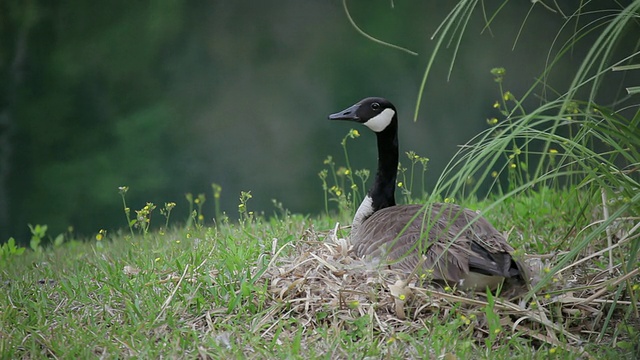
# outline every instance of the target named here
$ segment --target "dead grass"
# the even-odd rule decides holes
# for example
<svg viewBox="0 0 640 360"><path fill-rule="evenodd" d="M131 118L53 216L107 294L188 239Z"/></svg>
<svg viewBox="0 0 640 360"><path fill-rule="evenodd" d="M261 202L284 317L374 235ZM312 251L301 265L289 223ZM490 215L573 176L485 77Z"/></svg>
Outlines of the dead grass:
<svg viewBox="0 0 640 360"><path fill-rule="evenodd" d="M296 317L307 334L313 334L323 327L353 332L352 325L365 316L371 319L370 326L362 335L363 340L380 343L390 343L398 333L416 333L429 327L458 321L462 338L468 337L478 349L482 344L497 347L503 346L513 337L527 340L537 349L548 349L552 354L560 349L583 358L597 358L589 352L589 346L605 342L614 346L618 342L637 341L633 333L618 331L625 318L633 319L632 327L638 330L637 288L639 268L624 271L622 265L601 268L602 256L611 251L620 251L639 235L637 219L635 225L623 232L616 243L584 256L551 276L547 272L564 253L528 256L527 262L533 273L531 287L549 275L550 281L539 290L508 299L481 293L465 293L459 290L420 284L416 279L406 279L390 270L372 268L351 255L349 239L338 234L347 232L338 226L327 232L319 232L311 228L295 246L289 243L279 248L276 240L271 248L272 258L260 280L269 286L271 311L263 316L259 325L271 324L261 335L268 339L276 338L279 318ZM455 356L455 349L443 349L442 353L431 353L432 357ZM407 356L419 356L420 351L409 346L404 350Z"/></svg>

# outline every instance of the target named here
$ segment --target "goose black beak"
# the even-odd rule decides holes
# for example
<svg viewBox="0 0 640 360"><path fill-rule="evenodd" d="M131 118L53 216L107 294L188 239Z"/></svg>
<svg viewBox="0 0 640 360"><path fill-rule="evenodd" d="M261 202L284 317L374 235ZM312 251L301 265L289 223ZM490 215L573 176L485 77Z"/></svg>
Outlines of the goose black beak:
<svg viewBox="0 0 640 360"><path fill-rule="evenodd" d="M342 120L359 121L359 118L356 113L358 109L359 105L360 104L356 104L346 109L336 113L329 115L328 119L331 120Z"/></svg>

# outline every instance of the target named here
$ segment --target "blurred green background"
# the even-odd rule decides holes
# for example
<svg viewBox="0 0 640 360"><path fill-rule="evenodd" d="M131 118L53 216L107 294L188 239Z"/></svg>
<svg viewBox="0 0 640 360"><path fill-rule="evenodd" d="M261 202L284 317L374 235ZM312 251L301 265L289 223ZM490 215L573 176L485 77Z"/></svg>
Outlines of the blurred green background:
<svg viewBox="0 0 640 360"><path fill-rule="evenodd" d="M315 213L325 210L319 172L327 155L342 159L341 139L354 124L328 122L325 117L367 96L384 96L395 102L400 114L401 151L413 150L431 159L428 181L433 182L459 146L487 127L486 119L499 115L492 105L501 96L490 72L493 67L506 67L505 88L518 97L528 90L554 52L551 44L565 22L561 15L526 1L508 1L497 20L487 30L481 12L473 15L459 49L450 79L448 75L455 44L441 53L428 80L417 123L412 121L422 76L435 42L429 39L456 1L393 1L354 0L347 2L354 21L368 34L419 53L417 57L367 40L350 25L340 0L192 1L111 1L107 2L2 0L0 10L0 243L12 235L22 242L28 241L28 224L47 224L52 236L73 227L76 234L87 235L105 229L126 227L118 186L130 186L127 200L133 211L150 201L160 206L171 200L178 204L171 218L184 221L188 215L186 192L207 194L204 213L214 217L211 182L222 185L221 209L232 217L236 215L240 190L253 192L248 209L269 214L275 210L271 200L276 199L292 212ZM362 130L363 137L349 143L352 166L374 170L376 157L374 137ZM585 42L549 74L548 85L562 87L570 81L573 67L579 63L589 42ZM485 3L487 15L493 13L501 3ZM560 5L572 11L580 1L566 1ZM572 33L566 28L557 41L562 44Z"/></svg>

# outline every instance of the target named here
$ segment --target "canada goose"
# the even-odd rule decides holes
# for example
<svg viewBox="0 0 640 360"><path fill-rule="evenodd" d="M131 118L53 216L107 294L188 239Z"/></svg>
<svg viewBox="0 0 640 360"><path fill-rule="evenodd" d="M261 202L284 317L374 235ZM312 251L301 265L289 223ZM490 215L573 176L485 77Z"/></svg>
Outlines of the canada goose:
<svg viewBox="0 0 640 360"><path fill-rule="evenodd" d="M473 211L454 204L435 203L426 206L418 205L396 205L394 196L398 164L398 124L396 108L387 99L375 97L366 98L344 110L329 116L329 120L349 120L363 124L376 133L378 152L378 168L373 185L357 210L352 223L351 238L356 256L397 269L408 274L414 272L420 275L428 275L432 280L458 286L463 289L484 291L487 287L493 290L506 279L515 279L521 282L524 277L519 264L511 256L514 250L506 241L505 237L486 220Z"/></svg>

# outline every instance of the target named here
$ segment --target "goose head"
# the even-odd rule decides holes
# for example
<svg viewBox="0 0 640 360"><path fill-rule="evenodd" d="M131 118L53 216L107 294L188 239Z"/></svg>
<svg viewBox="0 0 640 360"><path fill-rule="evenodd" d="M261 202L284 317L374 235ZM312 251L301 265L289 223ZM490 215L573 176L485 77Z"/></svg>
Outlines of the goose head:
<svg viewBox="0 0 640 360"><path fill-rule="evenodd" d="M329 115L329 120L341 120L354 121L363 124L376 133L381 133L392 125L397 126L397 121L396 110L393 104L385 98L377 97L370 97L364 99L342 111Z"/></svg>

